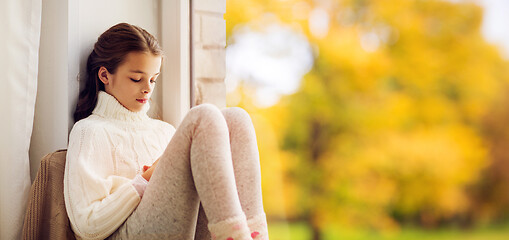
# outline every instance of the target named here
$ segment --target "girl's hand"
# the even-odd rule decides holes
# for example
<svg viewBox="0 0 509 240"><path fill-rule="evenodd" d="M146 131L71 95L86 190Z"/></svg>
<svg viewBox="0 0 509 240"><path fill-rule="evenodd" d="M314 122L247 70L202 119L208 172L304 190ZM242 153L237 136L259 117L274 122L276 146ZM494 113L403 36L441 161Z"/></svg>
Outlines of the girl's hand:
<svg viewBox="0 0 509 240"><path fill-rule="evenodd" d="M150 179L155 168L156 167L159 160L158 158L153 164L152 166L148 166L144 165L143 167L143 171L142 176L143 177L148 181L150 181Z"/></svg>

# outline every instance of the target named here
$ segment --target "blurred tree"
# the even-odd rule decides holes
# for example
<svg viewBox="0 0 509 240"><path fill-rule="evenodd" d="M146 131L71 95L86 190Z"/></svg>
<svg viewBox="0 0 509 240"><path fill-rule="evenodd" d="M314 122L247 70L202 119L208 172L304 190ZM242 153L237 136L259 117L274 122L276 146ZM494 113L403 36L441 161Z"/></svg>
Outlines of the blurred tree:
<svg viewBox="0 0 509 240"><path fill-rule="evenodd" d="M471 214L481 221L488 221L492 219L504 220L508 220L509 214L509 124L509 109L506 107L509 102L509 91L506 90L504 96L494 104L491 107L483 123L483 131L487 144L490 148L490 154L492 161L489 167L483 171L482 179L471 188L471 192L475 207L471 209Z"/></svg>
<svg viewBox="0 0 509 240"><path fill-rule="evenodd" d="M486 42L480 32L482 9L473 3L464 2L408 0L376 1L372 0L312 1L285 0L279 1L251 0L247 1L229 0L226 13L228 35L232 34L236 24L246 24L267 12L273 13L282 21L291 24L298 23L316 48L317 57L312 71L305 76L298 92L284 98L275 106L269 109L251 109L263 115L278 134L281 150L279 154L282 167L286 169L286 191L294 197L286 203L288 217L304 219L313 228L313 239L321 239L321 229L328 224L338 224L377 229L394 229L401 222L413 221L426 226L432 226L470 213L483 198L486 204L503 199L493 190L484 189L493 197L472 199L467 188L480 181L481 173L491 163L490 146L503 150L496 128L483 132L483 125L496 126L483 120L490 109L503 94L509 79L506 62L502 60L497 49ZM313 28L317 12L326 18L326 26L319 31ZM493 164L491 169L499 171L498 177L485 180L487 185L506 181L502 172ZM260 152L266 143L260 142ZM257 128L260 133L266 129Z"/></svg>

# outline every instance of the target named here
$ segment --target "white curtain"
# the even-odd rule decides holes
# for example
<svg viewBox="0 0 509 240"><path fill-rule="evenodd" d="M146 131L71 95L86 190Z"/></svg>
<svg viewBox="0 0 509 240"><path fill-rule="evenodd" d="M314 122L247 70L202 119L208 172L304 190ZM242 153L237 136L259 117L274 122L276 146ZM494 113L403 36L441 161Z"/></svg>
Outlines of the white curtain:
<svg viewBox="0 0 509 240"><path fill-rule="evenodd" d="M39 42L41 21L41 0L0 0L0 71L2 78L0 82L0 167L1 171L0 176L0 240L21 239L21 233L28 194L31 183L29 168L29 159L28 154L32 130L37 84Z"/></svg>

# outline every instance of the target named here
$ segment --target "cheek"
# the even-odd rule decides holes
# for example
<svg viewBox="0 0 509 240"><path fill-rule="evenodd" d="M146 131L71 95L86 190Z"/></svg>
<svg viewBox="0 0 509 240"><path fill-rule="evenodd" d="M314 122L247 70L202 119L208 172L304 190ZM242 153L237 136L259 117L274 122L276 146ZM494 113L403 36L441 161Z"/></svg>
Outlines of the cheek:
<svg viewBox="0 0 509 240"><path fill-rule="evenodd" d="M117 89L121 89L123 84L122 83L121 79L120 79L116 76L114 76L110 81L111 88Z"/></svg>
<svg viewBox="0 0 509 240"><path fill-rule="evenodd" d="M124 92L127 93L129 93L135 90L136 88L136 84L130 80L125 80L127 81L124 81L120 84L119 84L118 88Z"/></svg>

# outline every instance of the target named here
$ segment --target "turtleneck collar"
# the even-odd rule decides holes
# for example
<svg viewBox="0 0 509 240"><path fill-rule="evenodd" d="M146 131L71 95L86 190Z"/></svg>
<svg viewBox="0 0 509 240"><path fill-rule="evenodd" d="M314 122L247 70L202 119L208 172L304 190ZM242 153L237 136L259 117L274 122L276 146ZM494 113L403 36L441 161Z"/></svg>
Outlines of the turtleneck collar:
<svg viewBox="0 0 509 240"><path fill-rule="evenodd" d="M118 101L115 97L103 91L99 91L97 104L92 113L103 117L117 120L131 122L135 122L144 120L149 119L147 112L150 107L148 102L139 112L134 112L129 110L122 105Z"/></svg>

